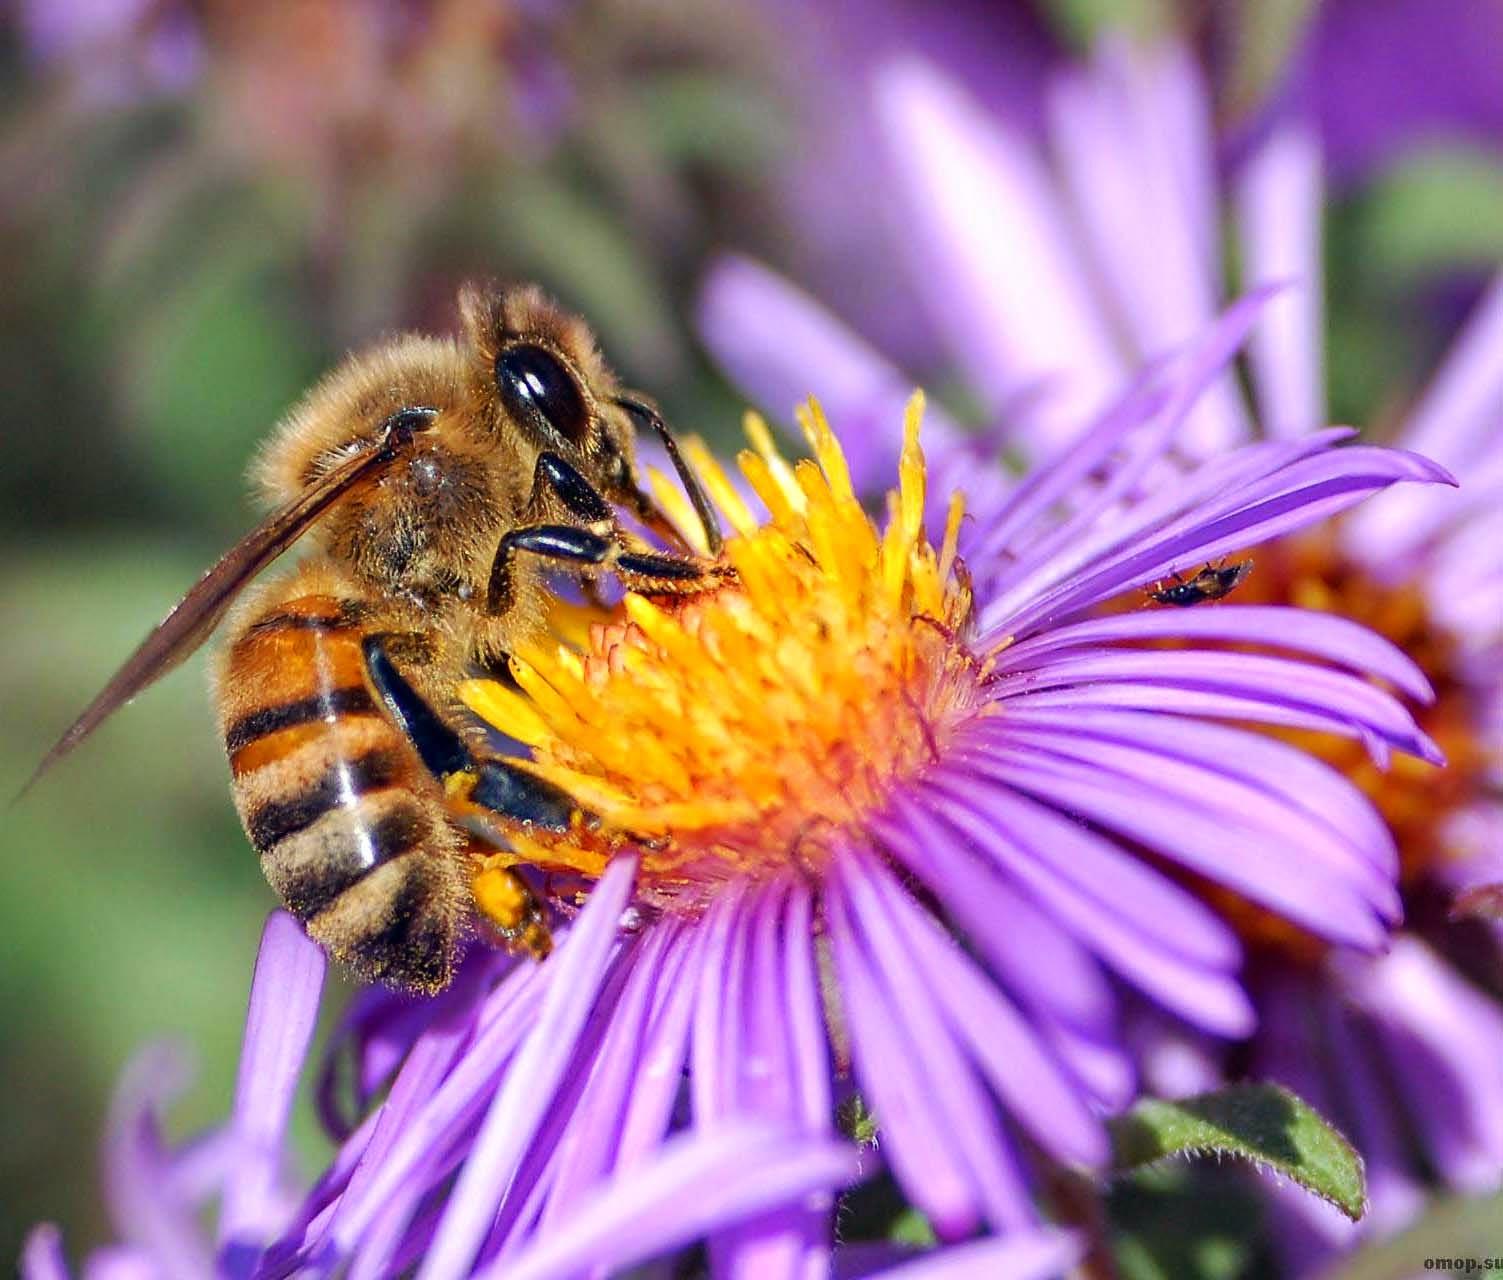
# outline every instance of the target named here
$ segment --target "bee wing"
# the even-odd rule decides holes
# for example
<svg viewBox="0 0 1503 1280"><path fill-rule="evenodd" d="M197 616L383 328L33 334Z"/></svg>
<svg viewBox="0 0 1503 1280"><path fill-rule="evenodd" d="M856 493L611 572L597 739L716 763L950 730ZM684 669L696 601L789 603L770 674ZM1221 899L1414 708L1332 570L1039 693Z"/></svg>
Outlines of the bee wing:
<svg viewBox="0 0 1503 1280"><path fill-rule="evenodd" d="M19 794L23 794L46 772L68 754L115 711L194 652L207 639L241 590L277 557L290 547L328 508L354 488L374 481L398 456L397 446L390 441L348 457L299 497L271 515L218 560L148 636L42 759Z"/></svg>

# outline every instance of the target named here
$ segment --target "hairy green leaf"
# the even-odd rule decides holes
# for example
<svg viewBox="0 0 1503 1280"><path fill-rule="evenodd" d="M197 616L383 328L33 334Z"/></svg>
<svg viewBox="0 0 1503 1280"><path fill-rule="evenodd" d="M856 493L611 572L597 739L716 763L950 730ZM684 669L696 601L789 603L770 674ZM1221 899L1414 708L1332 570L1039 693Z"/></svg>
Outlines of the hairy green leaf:
<svg viewBox="0 0 1503 1280"><path fill-rule="evenodd" d="M1136 1169L1178 1156L1233 1155L1287 1178L1329 1202L1355 1221L1367 1208L1362 1158L1330 1123L1290 1091L1274 1084L1240 1084L1182 1100L1145 1099L1111 1123L1115 1166L1118 1171Z"/></svg>

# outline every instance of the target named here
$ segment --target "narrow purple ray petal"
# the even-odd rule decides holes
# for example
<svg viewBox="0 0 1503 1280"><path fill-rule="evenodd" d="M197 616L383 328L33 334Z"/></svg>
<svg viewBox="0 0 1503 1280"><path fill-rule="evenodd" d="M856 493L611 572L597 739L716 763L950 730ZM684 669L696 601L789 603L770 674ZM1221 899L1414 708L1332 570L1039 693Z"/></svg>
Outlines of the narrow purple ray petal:
<svg viewBox="0 0 1503 1280"><path fill-rule="evenodd" d="M805 1110L809 1103L794 1096L800 1076L790 1054L793 1047L784 909L792 885L784 880L761 886L750 906L744 1047L735 1081L735 1113L782 1125L815 1137L829 1136L829 1079L821 1080L818 1092L824 1106L814 1126L806 1129ZM764 1276L813 1277L828 1271L831 1198L785 1207L711 1237L710 1256L714 1274L753 1279ZM809 937L789 939L796 951Z"/></svg>
<svg viewBox="0 0 1503 1280"><path fill-rule="evenodd" d="M1096 308L1076 254L1063 233L1067 223L1039 156L1027 141L1000 122L985 117L957 86L931 65L911 60L886 64L875 76L876 104L908 217L918 229L905 240L925 248L918 284L930 297L932 312L974 385L995 410L1042 379L1059 380L1057 395L1034 404L1019 430L1028 438L1064 442L1126 382L1122 362Z"/></svg>
<svg viewBox="0 0 1503 1280"><path fill-rule="evenodd" d="M33 1228L26 1237L20 1261L21 1280L70 1280L69 1273L63 1248L61 1232L55 1224L43 1223Z"/></svg>
<svg viewBox="0 0 1503 1280"><path fill-rule="evenodd" d="M332 1237L338 1238L349 1207L359 1205L399 1138L421 1106L439 1088L474 1029L474 1016L468 1002L479 997L470 988L479 976L461 973L457 981L464 986L413 1047L399 1071L386 1099L376 1115L376 1124L359 1158L327 1229ZM381 1220L399 1235L406 1215L391 1213Z"/></svg>
<svg viewBox="0 0 1503 1280"><path fill-rule="evenodd" d="M633 966L621 998L613 1014L587 1084L559 1144L557 1158L559 1166L541 1220L545 1228L572 1210L575 1202L613 1166L629 1094L638 1071L651 1013L651 1002L678 931L677 922L669 922L652 929L642 945L642 954Z"/></svg>
<svg viewBox="0 0 1503 1280"><path fill-rule="evenodd" d="M1057 77L1051 99L1051 130L1059 162L1103 277L1141 355L1155 357L1189 340L1210 322L1216 308L1214 262L1205 215L1214 205L1214 161L1208 124L1209 98L1189 51L1176 46L1144 50L1109 41L1088 70ZM1207 452L1243 441L1250 431L1234 384L1224 376L1211 386L1192 412L1184 436L1192 451Z"/></svg>
<svg viewBox="0 0 1503 1280"><path fill-rule="evenodd" d="M1141 504L1141 491L1155 469L1164 468L1166 447L1176 438L1186 418L1247 337L1255 318L1278 290L1257 290L1236 301L1197 341L1187 344L1163 370L1171 388L1161 410L1143 424L1144 430L1123 459L1100 457L1105 478L1067 517L1047 533L1010 548L1021 553L1016 576L1008 581L1008 595L1022 598L1070 577L1140 527L1124 520L1119 505L1125 500L1139 500L1139 517L1153 506ZM1184 489L1159 479L1150 489L1183 496ZM1255 446L1240 452L1244 459L1260 460ZM1005 607L994 600L992 608Z"/></svg>
<svg viewBox="0 0 1503 1280"><path fill-rule="evenodd" d="M1410 1112L1435 1166L1453 1186L1476 1193L1496 1187L1503 1154L1503 1034L1503 1013L1415 937L1401 934L1387 955L1360 967L1355 962L1345 965L1344 986L1371 1014L1388 1051L1386 1059L1403 1096L1424 1100Z"/></svg>
<svg viewBox="0 0 1503 1280"><path fill-rule="evenodd" d="M1354 726L1363 727L1402 750L1436 764L1445 759L1402 704L1372 683L1345 672L1270 655L1217 651L1112 649L1090 654L1055 656L1045 665L997 679L990 691L1001 702L1053 688L1091 684L1101 681L1172 684L1188 690L1216 691L1338 717Z"/></svg>
<svg viewBox="0 0 1503 1280"><path fill-rule="evenodd" d="M1040 725L1009 716L1007 723L987 739L999 752L1046 764L1065 760L1142 786L1145 792L1223 820L1231 826L1258 833L1271 851L1277 849L1296 866L1304 856L1319 862L1319 867L1365 897L1385 917L1397 918L1401 910L1391 871L1383 870L1333 826L1312 819L1300 809L1279 803L1267 786L1173 750L1166 752L1128 738L1083 734L1078 726Z"/></svg>
<svg viewBox="0 0 1503 1280"><path fill-rule="evenodd" d="M438 1089L408 1122L359 1195L346 1195L328 1241L335 1253L347 1256L380 1214L389 1217L411 1212L427 1185L416 1175L440 1152L448 1152L458 1128L474 1125L492 1088L521 1041L535 1024L537 1006L548 983L545 965L515 968L487 998L471 1043ZM393 1198L399 1198L404 1208L393 1209Z"/></svg>
<svg viewBox="0 0 1503 1280"><path fill-rule="evenodd" d="M1224 604L1218 607L1182 610L1155 608L1068 624L1020 642L1006 650L1005 665L1009 671L1036 667L1045 660L1043 656L1078 646L1095 646L1112 642L1165 638L1207 640L1272 646L1317 656L1386 680L1416 700L1429 704L1435 695L1419 665L1393 643L1369 629L1337 615L1289 607Z"/></svg>
<svg viewBox="0 0 1503 1280"><path fill-rule="evenodd" d="M621 1269L776 1206L848 1185L860 1175L860 1164L855 1149L844 1143L795 1139L760 1126L729 1123L706 1135L671 1139L653 1161L601 1187L572 1217L516 1255L510 1255L478 1274L476 1280L561 1280L597 1268Z"/></svg>
<svg viewBox="0 0 1503 1280"><path fill-rule="evenodd" d="M1375 491L1404 480L1454 484L1448 473L1427 460L1401 450L1353 446L1305 457L1269 477L1243 486L1228 482L1223 487L1228 496L1219 503L1193 505L1184 517L1149 537L1125 541L1127 550L1106 558L1084 572L1068 578L1055 569L1048 577L1061 584L1045 590L1027 605L1021 599L989 604L981 620L985 630L1003 626L1020 637L1048 621L1066 619L1111 597L1181 569L1212 561L1263 541L1316 523L1348 508ZM1126 539L1126 526L1120 530L1118 541Z"/></svg>
<svg viewBox="0 0 1503 1280"><path fill-rule="evenodd" d="M895 926L877 887L891 874L874 860L847 849L839 856L834 873L841 885L841 897L850 922L873 961L873 982L884 988L883 997L915 1061L917 1075L926 1082L931 1124L941 1112L940 1126L949 1131L971 1195L992 1227L999 1230L1030 1225L1035 1219L1029 1193L1014 1162L1009 1145L970 1061L934 1007L935 994L920 980L908 956L905 933ZM861 1083L870 1090L872 1070L879 1070L868 1056L863 1070L859 1043L854 1044ZM896 1127L887 1133L886 1146L890 1150L908 1137ZM888 1118L878 1105L879 1125ZM936 1230L943 1234L946 1226L936 1221ZM853 1025L853 1043L861 1037ZM918 1189L905 1186L911 1196Z"/></svg>
<svg viewBox="0 0 1503 1280"><path fill-rule="evenodd" d="M1110 841L1038 807L1024 797L1000 792L990 781L991 769L985 756L974 762L963 754L973 746L983 750L1004 737L1000 731L995 739L977 732L974 743L958 749L956 767L931 775L931 784L950 795L975 799L975 812L1017 840L1022 829L1036 824L1049 831L1049 854L1025 881L1040 899L1059 909L1067 898L1079 905L1070 910L1073 918L1121 916L1129 903L1136 918L1150 921L1175 920L1176 927L1154 946L1203 966L1230 971L1240 966L1241 950L1234 932L1198 899ZM909 809L910 821L923 824L923 814ZM928 823L929 840L937 839L940 832Z"/></svg>
<svg viewBox="0 0 1503 1280"><path fill-rule="evenodd" d="M1119 781L1098 770L1068 767L1064 762L1024 760L1020 751L992 756L993 776L1040 799L1150 846L1165 856L1217 881L1301 924L1320 936L1369 950L1381 945L1385 934L1372 906L1341 879L1266 844L1258 831L1207 818L1199 810L1137 784Z"/></svg>
<svg viewBox="0 0 1503 1280"><path fill-rule="evenodd" d="M815 395L848 447L853 482L858 492L877 492L889 484L898 460L904 406L913 389L913 381L805 293L769 269L746 258L732 255L719 259L704 283L698 305L698 329L707 346L738 387L777 419L789 422L794 408ZM960 443L964 435L942 408L931 402L925 410L925 448L937 454Z"/></svg>
<svg viewBox="0 0 1503 1280"><path fill-rule="evenodd" d="M881 838L886 852L917 875L936 896L951 921L1036 1017L1066 1025L1103 1041L1115 1038L1116 1005L1112 991L1096 960L1052 916L1004 878L987 872L971 851L949 840L949 831L928 818L921 807L905 803L903 794L895 794L889 812L872 820L873 831ZM972 782L969 769L944 773L958 789ZM996 926L1003 919L1009 923L1005 930Z"/></svg>
<svg viewBox="0 0 1503 1280"><path fill-rule="evenodd" d="M1244 696L1217 691L1138 681L1114 681L1030 694L1024 699L1009 700L1009 707L1020 702L1030 708L1104 708L1120 710L1144 710L1173 715L1178 722L1194 717L1211 717L1231 721L1244 721L1313 730L1359 740L1372 749L1371 735L1365 726L1356 726L1349 720L1314 707L1284 705L1256 695Z"/></svg>
<svg viewBox="0 0 1503 1280"><path fill-rule="evenodd" d="M185 1089L189 1072L180 1054L169 1046L155 1045L140 1053L127 1069L111 1107L103 1151L105 1200L117 1231L124 1242L137 1245L156 1262L168 1280L191 1280L215 1273L213 1259L198 1224L194 1205L171 1193L170 1158L162 1138L160 1117L168 1103Z"/></svg>
<svg viewBox="0 0 1503 1280"><path fill-rule="evenodd" d="M829 1130L831 1110L829 1046L814 952L814 911L812 891L806 882L798 880L790 888L783 931L789 1048L796 1111L803 1131L816 1135Z"/></svg>
<svg viewBox="0 0 1503 1280"><path fill-rule="evenodd" d="M726 1116L732 1109L733 1098L729 1081L739 1065L742 1033L742 1008L746 913L741 909L746 888L738 882L716 897L702 924L707 937L692 1025L692 1070L690 1085L696 1126L703 1128Z"/></svg>
<svg viewBox="0 0 1503 1280"><path fill-rule="evenodd" d="M913 1048L861 943L861 932L851 917L843 888L837 881L825 895L826 917L856 1073L885 1133L883 1157L909 1195L945 1237L958 1236L975 1229L980 1216L966 1171L962 1167L950 1129L948 1111L932 1105L931 1091L937 1083L926 1078L914 1060Z"/></svg>
<svg viewBox="0 0 1503 1280"><path fill-rule="evenodd" d="M868 1276L870 1280L983 1280L1050 1280L1071 1270L1084 1256L1084 1243L1072 1233L1039 1230L1013 1233L1002 1239L990 1239L946 1248Z"/></svg>
<svg viewBox="0 0 1503 1280"><path fill-rule="evenodd" d="M639 929L622 937L599 986L592 1008L576 1037L558 1087L509 1182L509 1187L477 1253L477 1264L519 1248L537 1230L556 1181L563 1169L562 1148L595 1076L606 1043L617 1024L625 991L644 957L646 936Z"/></svg>
<svg viewBox="0 0 1503 1280"><path fill-rule="evenodd" d="M1366 1172L1372 1226L1381 1231L1396 1230L1414 1217L1424 1202L1425 1193L1407 1166L1406 1139L1393 1095L1379 1078L1374 1049L1355 1022L1356 1014L1329 985L1321 985L1315 991L1324 1042L1349 1107L1344 1118L1348 1137L1362 1154Z"/></svg>
<svg viewBox="0 0 1503 1280"><path fill-rule="evenodd" d="M704 961L704 928L683 928L671 941L668 974L655 996L650 1027L642 1052L641 1064L623 1118L614 1168L619 1171L631 1169L650 1157L667 1130L681 1086L689 1049L690 1025Z"/></svg>
<svg viewBox="0 0 1503 1280"><path fill-rule="evenodd" d="M1016 1120L1059 1160L1098 1167L1108 1155L1105 1131L1056 1063L1042 1052L1032 1029L996 987L985 979L965 952L884 872L874 872L871 879L898 937L908 940L933 1001L941 1008L955 1036L969 1045L970 1055Z"/></svg>
<svg viewBox="0 0 1503 1280"><path fill-rule="evenodd" d="M1377 812L1342 773L1294 747L1271 737L1217 724L1133 712L1071 706L1068 710L1037 707L1035 698L1009 703L1008 723L1045 723L1058 730L1092 737L1102 735L1149 746L1166 755L1190 759L1265 789L1276 803L1296 809L1325 824L1331 832L1346 840L1388 879L1397 875L1398 861L1392 835Z"/></svg>
<svg viewBox="0 0 1503 1280"><path fill-rule="evenodd" d="M1140 919L1079 890L1057 872L1066 856L1051 856L1054 850L1067 848L1073 825L1040 807L991 787L982 798L974 784L964 792L934 791L928 801L949 824L1059 916L1103 961L1152 998L1206 1029L1225 1036L1246 1035L1253 1023L1252 1008L1240 985L1228 974L1172 951L1172 931L1145 928ZM1005 820L992 811L995 802L1009 803ZM1006 821L1006 833L997 824Z"/></svg>
<svg viewBox="0 0 1503 1280"><path fill-rule="evenodd" d="M1447 466L1463 467L1484 447L1490 447L1495 437L1496 424L1503 405L1503 276L1498 275L1469 319L1403 431L1404 445Z"/></svg>
<svg viewBox="0 0 1503 1280"><path fill-rule="evenodd" d="M1263 432L1275 436L1299 435L1316 429L1325 422L1321 234L1323 187L1319 140L1306 120L1287 120L1274 129L1242 168L1235 193L1246 282L1254 285L1288 280L1294 285L1268 308L1251 338L1248 355Z"/></svg>
<svg viewBox="0 0 1503 1280"><path fill-rule="evenodd" d="M536 1024L531 1028L487 1113L455 1187L433 1243L419 1271L420 1280L439 1280L466 1275L488 1226L566 1068L574 1042L593 1005L617 939L618 921L636 875L636 857L618 856L601 877L565 943L548 962L548 979Z"/></svg>
<svg viewBox="0 0 1503 1280"><path fill-rule="evenodd" d="M246 1026L230 1128L234 1151L224 1192L217 1237L221 1258L232 1272L248 1271L280 1218L280 1203L275 1194L284 1152L287 1125L298 1082L316 1027L326 965L325 953L287 912L275 911L266 922L252 982Z"/></svg>

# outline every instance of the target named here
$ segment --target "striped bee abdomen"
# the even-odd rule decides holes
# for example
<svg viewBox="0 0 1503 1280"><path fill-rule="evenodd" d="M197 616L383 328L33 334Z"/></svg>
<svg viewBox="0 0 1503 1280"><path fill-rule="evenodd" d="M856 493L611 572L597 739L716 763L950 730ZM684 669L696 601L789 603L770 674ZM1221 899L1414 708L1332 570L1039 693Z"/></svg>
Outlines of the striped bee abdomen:
<svg viewBox="0 0 1503 1280"><path fill-rule="evenodd" d="M229 648L222 677L221 704L237 809L270 884L318 942L365 977L429 991L447 985L464 920L467 879L458 834L446 819L440 791L403 734L384 714L367 686L361 642L368 629L355 607L327 595L305 595L276 604L240 633Z"/></svg>

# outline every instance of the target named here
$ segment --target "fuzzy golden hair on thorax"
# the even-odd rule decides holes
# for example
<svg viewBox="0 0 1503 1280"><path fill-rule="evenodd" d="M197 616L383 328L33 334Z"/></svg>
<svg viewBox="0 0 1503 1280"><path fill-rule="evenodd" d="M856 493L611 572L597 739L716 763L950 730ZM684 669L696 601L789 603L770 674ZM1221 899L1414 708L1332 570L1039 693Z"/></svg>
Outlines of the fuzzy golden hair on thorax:
<svg viewBox="0 0 1503 1280"><path fill-rule="evenodd" d="M281 421L255 457L249 475L260 497L271 506L288 502L360 444L376 439L391 415L405 408L430 408L449 413L457 412L463 403L466 364L454 340L406 333L352 356L322 378Z"/></svg>

